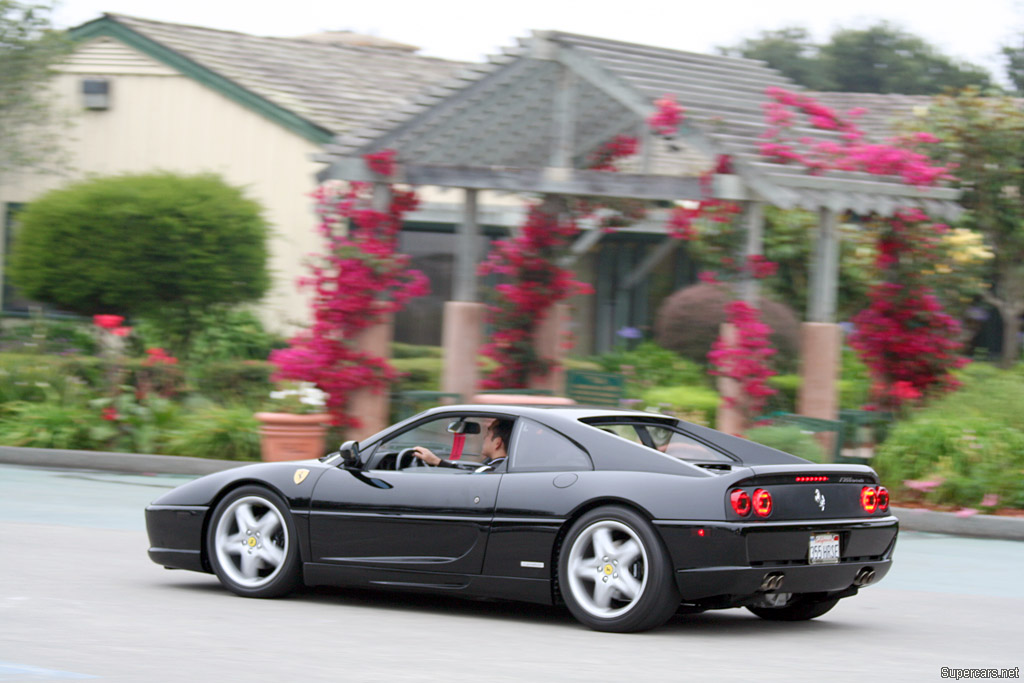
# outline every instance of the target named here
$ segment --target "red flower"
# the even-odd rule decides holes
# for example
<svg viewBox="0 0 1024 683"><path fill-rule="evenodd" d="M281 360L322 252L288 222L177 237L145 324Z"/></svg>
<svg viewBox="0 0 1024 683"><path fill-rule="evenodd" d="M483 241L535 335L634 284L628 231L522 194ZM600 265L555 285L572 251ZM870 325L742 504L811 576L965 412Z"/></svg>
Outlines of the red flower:
<svg viewBox="0 0 1024 683"><path fill-rule="evenodd" d="M127 337L131 332L132 328L125 326L119 326L109 331L116 336L123 337Z"/></svg>
<svg viewBox="0 0 1024 683"><path fill-rule="evenodd" d="M94 324L103 329L112 330L120 326L124 322L124 317L122 316L106 314L98 314L94 316Z"/></svg>
<svg viewBox="0 0 1024 683"><path fill-rule="evenodd" d="M119 416L115 407L111 406L106 406L102 412L102 419L108 421L115 421L119 419Z"/></svg>

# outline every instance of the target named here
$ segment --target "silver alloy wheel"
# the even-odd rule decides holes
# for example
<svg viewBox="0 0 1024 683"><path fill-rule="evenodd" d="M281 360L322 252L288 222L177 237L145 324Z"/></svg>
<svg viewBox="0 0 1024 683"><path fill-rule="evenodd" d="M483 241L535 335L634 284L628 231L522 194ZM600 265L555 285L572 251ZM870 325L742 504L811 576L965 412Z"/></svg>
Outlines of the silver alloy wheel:
<svg viewBox="0 0 1024 683"><path fill-rule="evenodd" d="M234 501L226 508L217 521L214 537L214 545L219 565L230 579L240 586L249 589L256 589L268 585L278 574L287 559L290 541L282 513L271 501L259 496L246 496Z"/></svg>
<svg viewBox="0 0 1024 683"><path fill-rule="evenodd" d="M569 589L580 606L591 615L602 618L612 618L620 616L633 608L644 593L647 582L648 555L642 541L634 530L622 522L607 519L597 521L583 529L573 542L569 552L567 569Z"/></svg>

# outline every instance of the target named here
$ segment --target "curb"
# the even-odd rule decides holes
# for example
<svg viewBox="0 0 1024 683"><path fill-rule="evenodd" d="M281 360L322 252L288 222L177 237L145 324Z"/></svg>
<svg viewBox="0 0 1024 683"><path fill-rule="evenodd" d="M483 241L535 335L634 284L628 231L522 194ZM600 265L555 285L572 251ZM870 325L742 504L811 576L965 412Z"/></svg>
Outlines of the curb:
<svg viewBox="0 0 1024 683"><path fill-rule="evenodd" d="M180 456L139 454L0 446L0 463L36 467L117 471L124 473L144 473L203 475L254 463L250 462L219 460Z"/></svg>
<svg viewBox="0 0 1024 683"><path fill-rule="evenodd" d="M0 446L0 463L34 467L103 470L131 473L145 473L203 475L254 463L178 456L117 453ZM899 518L901 530L915 531L984 538L1024 541L1024 518L1007 517L979 514L968 517L959 517L954 513L912 508L892 507L892 513Z"/></svg>
<svg viewBox="0 0 1024 683"><path fill-rule="evenodd" d="M892 512L899 518L901 530L939 533L963 536L1009 540L1024 541L1024 518L979 514L966 517L959 517L954 513L912 508L893 507Z"/></svg>

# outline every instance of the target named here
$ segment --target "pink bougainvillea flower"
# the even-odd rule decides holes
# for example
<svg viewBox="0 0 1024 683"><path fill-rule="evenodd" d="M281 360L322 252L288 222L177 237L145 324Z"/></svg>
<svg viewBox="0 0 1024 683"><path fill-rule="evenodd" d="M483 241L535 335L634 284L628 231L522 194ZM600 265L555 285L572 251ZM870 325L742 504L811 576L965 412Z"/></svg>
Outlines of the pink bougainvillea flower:
<svg viewBox="0 0 1024 683"><path fill-rule="evenodd" d="M108 314L98 314L93 317L95 325L103 329L112 330L122 325L125 317L121 316Z"/></svg>
<svg viewBox="0 0 1024 683"><path fill-rule="evenodd" d="M966 508L961 508L961 509L954 513L956 517L961 518L967 518L979 514L979 510L972 508Z"/></svg>
<svg viewBox="0 0 1024 683"><path fill-rule="evenodd" d="M983 507L993 508L997 506L999 502L999 497L997 494L989 493L984 495L979 505Z"/></svg>
<svg viewBox="0 0 1024 683"><path fill-rule="evenodd" d="M910 489L924 493L928 493L939 487L943 482L942 478L930 481L914 480L904 480L903 485Z"/></svg>
<svg viewBox="0 0 1024 683"><path fill-rule="evenodd" d="M132 328L127 326L119 326L110 330L113 335L120 337L127 337L131 332Z"/></svg>
<svg viewBox="0 0 1024 683"><path fill-rule="evenodd" d="M677 103L674 95L667 94L655 102L656 111L647 120L648 124L655 133L667 137L672 137L678 132L678 128L683 119L684 108Z"/></svg>

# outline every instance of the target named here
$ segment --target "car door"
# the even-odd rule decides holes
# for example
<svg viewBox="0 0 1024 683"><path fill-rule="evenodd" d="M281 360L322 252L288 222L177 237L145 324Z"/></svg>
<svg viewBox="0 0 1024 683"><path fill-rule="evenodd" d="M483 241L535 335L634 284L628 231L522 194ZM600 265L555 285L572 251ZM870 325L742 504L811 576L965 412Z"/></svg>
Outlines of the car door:
<svg viewBox="0 0 1024 683"><path fill-rule="evenodd" d="M441 457L450 458L459 436L448 432L446 427L464 416L447 414L421 422L385 439L366 456L366 468L357 471L340 468L325 473L314 488L310 519L310 549L313 562L337 565L465 574L480 574L488 534L502 474L496 471L475 472L471 469L417 466L394 469L396 453L414 445L426 446ZM469 462L480 457L476 439L463 439L459 462ZM472 418L486 423L486 418Z"/></svg>

